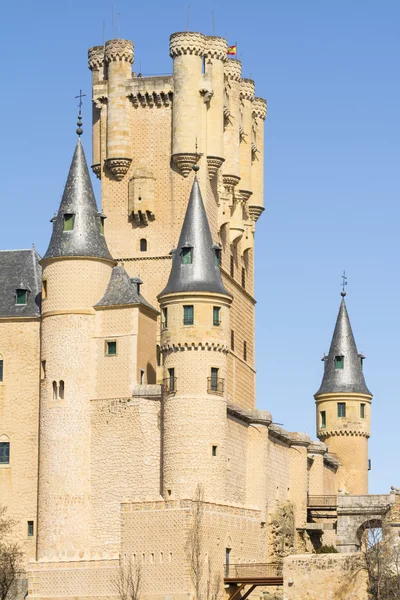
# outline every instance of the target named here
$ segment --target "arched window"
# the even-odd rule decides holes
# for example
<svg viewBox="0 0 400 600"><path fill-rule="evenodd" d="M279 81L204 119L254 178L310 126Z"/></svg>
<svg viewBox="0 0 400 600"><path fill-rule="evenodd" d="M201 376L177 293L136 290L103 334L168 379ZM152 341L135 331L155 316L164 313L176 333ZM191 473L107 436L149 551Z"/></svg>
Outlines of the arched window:
<svg viewBox="0 0 400 600"><path fill-rule="evenodd" d="M63 380L60 380L59 385L59 397L60 399L64 399L64 391L65 387L64 382Z"/></svg>
<svg viewBox="0 0 400 600"><path fill-rule="evenodd" d="M145 238L141 238L140 241L140 251L144 252L147 251L147 240Z"/></svg>
<svg viewBox="0 0 400 600"><path fill-rule="evenodd" d="M55 381L52 382L53 396L53 400L57 400L58 398L58 393L57 382Z"/></svg>
<svg viewBox="0 0 400 600"><path fill-rule="evenodd" d="M4 372L4 364L3 357L0 353L0 382L3 382Z"/></svg>

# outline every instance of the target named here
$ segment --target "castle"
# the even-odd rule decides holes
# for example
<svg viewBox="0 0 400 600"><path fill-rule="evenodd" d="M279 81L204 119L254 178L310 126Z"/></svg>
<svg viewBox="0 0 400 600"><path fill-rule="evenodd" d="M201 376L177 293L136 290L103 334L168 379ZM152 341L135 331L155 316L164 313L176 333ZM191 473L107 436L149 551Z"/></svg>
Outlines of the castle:
<svg viewBox="0 0 400 600"><path fill-rule="evenodd" d="M132 72L134 49L132 42L118 38L88 50L93 86L93 172L101 179L102 197L101 211L96 204L78 126L78 138L59 210L52 220L53 231L46 254L41 258L34 249L0 251L0 502L18 522L18 538L26 550L29 598L118 598L113 579L118 563L130 560L142 564L143 597L186 599L194 590L188 547L196 509L201 503L203 540L200 560L208 565L206 578L213 585L232 565L274 562L289 552L309 551L322 544L337 544L335 528L316 504L310 519L310 497L368 493L368 448L371 395L365 382L343 295L321 385L315 396L318 441L275 425L269 412L257 409L255 396L254 239L256 224L263 211L264 122L267 112L265 99L256 97L254 81L242 78L240 60L227 58L226 39L186 31L171 35L172 76L141 77ZM286 537L280 534L282 518L289 524Z"/></svg>

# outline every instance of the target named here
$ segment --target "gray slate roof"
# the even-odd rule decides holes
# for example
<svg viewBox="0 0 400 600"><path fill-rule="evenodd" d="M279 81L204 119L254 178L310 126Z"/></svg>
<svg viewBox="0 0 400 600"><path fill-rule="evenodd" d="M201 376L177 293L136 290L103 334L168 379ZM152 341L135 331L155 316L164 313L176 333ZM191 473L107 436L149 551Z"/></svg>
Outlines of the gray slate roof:
<svg viewBox="0 0 400 600"><path fill-rule="evenodd" d="M0 251L0 317L40 317L41 277L40 257L34 248L27 250L12 250ZM16 289L23 289L28 290L27 305L16 305Z"/></svg>
<svg viewBox="0 0 400 600"><path fill-rule="evenodd" d="M358 353L351 326L345 302L343 297L340 307L332 340L328 356L324 358L325 369L321 385L318 391L315 395L326 393L345 392L351 392L372 395L368 389L365 382L361 366L361 355ZM335 368L335 357L344 356L344 365L343 369Z"/></svg>
<svg viewBox="0 0 400 600"><path fill-rule="evenodd" d="M149 308L156 312L159 312L152 305L145 300L138 290L138 283L140 286L141 280L138 278L130 278L126 272L123 266L119 265L112 269L111 277L103 297L95 306L109 306L132 305L140 304Z"/></svg>
<svg viewBox="0 0 400 600"><path fill-rule="evenodd" d="M173 251L172 268L167 285L157 298L170 293L187 292L207 292L223 294L232 297L223 285L219 267L215 265L215 252L205 208L203 202L197 177L195 176L188 205L179 240L177 249ZM182 248L193 247L193 257L192 264L182 264Z"/></svg>
<svg viewBox="0 0 400 600"><path fill-rule="evenodd" d="M111 259L104 236L100 232L100 220L101 216L98 210L80 137L78 139L58 213L53 222L53 230L51 240L44 259L67 256L84 256L98 258ZM64 231L64 214L75 214L73 231Z"/></svg>

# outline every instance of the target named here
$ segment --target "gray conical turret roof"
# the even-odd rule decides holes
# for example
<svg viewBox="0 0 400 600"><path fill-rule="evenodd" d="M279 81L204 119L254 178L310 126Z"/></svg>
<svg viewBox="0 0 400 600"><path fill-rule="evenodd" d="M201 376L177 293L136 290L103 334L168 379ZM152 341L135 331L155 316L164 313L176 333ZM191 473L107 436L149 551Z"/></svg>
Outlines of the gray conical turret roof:
<svg viewBox="0 0 400 600"><path fill-rule="evenodd" d="M351 326L343 294L342 301L340 307L332 340L328 356L323 358L325 367L324 373L321 385L315 396L326 393L336 393L345 392L366 394L372 396L371 392L367 388L362 370L362 362L363 356L358 353ZM340 363L336 358L343 357L343 368L337 368Z"/></svg>
<svg viewBox="0 0 400 600"><path fill-rule="evenodd" d="M188 292L206 292L222 294L231 297L231 295L223 285L219 266L216 262L215 253L215 247L213 243L206 213L201 194L197 177L195 176L187 209L182 228L177 249L173 251L172 268L167 285L158 297L171 293ZM182 252L187 248L192 248L192 263L183 265Z"/></svg>
<svg viewBox="0 0 400 600"><path fill-rule="evenodd" d="M100 231L101 220L102 216L98 210L81 141L80 137L77 142L59 210L53 221L53 231L49 246L43 260L57 257L78 256L100 258L112 260L104 236ZM64 215L73 215L73 230L64 231Z"/></svg>

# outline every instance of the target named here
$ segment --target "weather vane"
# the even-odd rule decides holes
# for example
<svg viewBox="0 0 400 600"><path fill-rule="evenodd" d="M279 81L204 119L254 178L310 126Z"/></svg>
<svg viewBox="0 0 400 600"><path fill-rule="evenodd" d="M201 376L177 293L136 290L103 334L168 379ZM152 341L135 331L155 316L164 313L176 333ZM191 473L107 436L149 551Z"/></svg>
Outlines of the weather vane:
<svg viewBox="0 0 400 600"><path fill-rule="evenodd" d="M345 290L345 286L347 286L347 278L345 274L345 271L343 271L342 280L342 290L341 295L344 297L346 294Z"/></svg>
<svg viewBox="0 0 400 600"><path fill-rule="evenodd" d="M81 136L83 132L82 125L82 107L83 103L82 98L86 96L86 94L82 94L82 90L80 90L79 96L75 96L76 99L79 98L79 101L78 105L79 109L77 125L78 125L76 132L79 136Z"/></svg>

